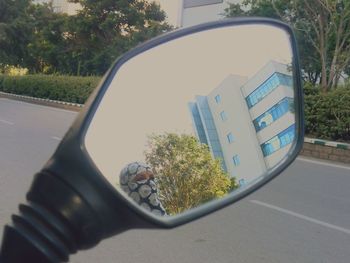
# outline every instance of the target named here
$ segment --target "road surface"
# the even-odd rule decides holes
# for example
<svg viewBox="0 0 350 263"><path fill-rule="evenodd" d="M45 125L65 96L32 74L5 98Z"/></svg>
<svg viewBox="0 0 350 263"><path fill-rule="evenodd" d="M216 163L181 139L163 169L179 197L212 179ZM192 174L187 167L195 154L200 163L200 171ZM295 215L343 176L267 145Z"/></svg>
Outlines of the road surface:
<svg viewBox="0 0 350 263"><path fill-rule="evenodd" d="M128 263L141 262L145 263L162 262L176 263L183 262L199 263L264 262L269 263L310 262L350 263L350 166L303 158L298 158L282 175L266 186L240 202L204 218L173 230L133 230L104 241L97 247L92 250L81 252L71 257L71 261L76 263L103 262L107 263L122 262ZM4 99L0 99L0 226L9 222L11 213L16 212L18 203L23 201L33 176L47 160L76 116L73 112Z"/></svg>

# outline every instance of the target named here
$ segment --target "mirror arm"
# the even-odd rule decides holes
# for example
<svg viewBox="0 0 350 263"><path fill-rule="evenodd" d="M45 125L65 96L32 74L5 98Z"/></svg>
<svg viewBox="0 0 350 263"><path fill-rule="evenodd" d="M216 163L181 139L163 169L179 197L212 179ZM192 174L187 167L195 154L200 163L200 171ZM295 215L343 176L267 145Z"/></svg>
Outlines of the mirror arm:
<svg viewBox="0 0 350 263"><path fill-rule="evenodd" d="M28 203L19 205L19 215L12 215L12 224L6 226L4 230L3 241L1 249L1 258L3 263L12 262L26 262L29 258L33 262L67 262L70 254L76 253L78 249L88 249L98 244L100 240L104 238L104 228L95 210L71 187L57 177L45 172L41 172L36 175L30 190L27 195Z"/></svg>
<svg viewBox="0 0 350 263"><path fill-rule="evenodd" d="M134 212L123 202L116 197L114 192L110 193L106 190L104 183L99 184L86 179L87 175L96 174L87 161L80 159L66 159L67 152L79 157L77 144L68 142L57 148L52 159L47 163L42 171L35 175L33 182L26 196L27 203L19 205L19 215L12 215L12 225L5 225L0 253L0 263L28 262L28 258L33 262L67 262L70 254L74 254L79 250L89 249L95 246L102 240L120 233L132 228L152 229L158 226L139 216Z"/></svg>

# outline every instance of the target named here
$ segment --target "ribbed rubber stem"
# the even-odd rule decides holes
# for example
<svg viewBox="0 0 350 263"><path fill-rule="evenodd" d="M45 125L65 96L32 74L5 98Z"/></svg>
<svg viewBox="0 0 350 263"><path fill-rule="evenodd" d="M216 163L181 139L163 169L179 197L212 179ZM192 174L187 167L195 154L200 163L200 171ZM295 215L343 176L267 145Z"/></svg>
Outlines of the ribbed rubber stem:
<svg viewBox="0 0 350 263"><path fill-rule="evenodd" d="M70 254L77 252L77 246L72 233L65 222L46 209L44 207L34 203L33 203L19 205L20 215L12 215L12 225L6 226L4 230L3 243L1 249L1 258L4 263L29 262L51 262L67 262Z"/></svg>

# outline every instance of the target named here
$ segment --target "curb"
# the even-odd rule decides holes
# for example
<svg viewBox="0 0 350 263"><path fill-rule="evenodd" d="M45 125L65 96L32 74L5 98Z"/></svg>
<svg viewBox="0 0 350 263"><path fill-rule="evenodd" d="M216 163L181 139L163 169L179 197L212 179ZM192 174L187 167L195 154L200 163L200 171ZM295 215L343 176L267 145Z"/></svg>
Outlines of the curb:
<svg viewBox="0 0 350 263"><path fill-rule="evenodd" d="M305 143L308 143L317 145L333 147L346 150L350 150L350 144L338 142L331 141L325 140L320 139L310 138L305 137L304 140Z"/></svg>
<svg viewBox="0 0 350 263"><path fill-rule="evenodd" d="M68 102L55 100L39 98L29 96L13 94L11 93L1 92L0 90L0 97L4 97L8 98L22 101L27 102L29 102L42 105L55 107L59 108L70 109L77 111L81 111L79 110L85 105L83 104L74 103Z"/></svg>
<svg viewBox="0 0 350 263"><path fill-rule="evenodd" d="M314 158L327 160L337 162L345 163L350 164L350 144L318 139L310 138L305 138L302 150L301 149L300 155L312 157Z"/></svg>

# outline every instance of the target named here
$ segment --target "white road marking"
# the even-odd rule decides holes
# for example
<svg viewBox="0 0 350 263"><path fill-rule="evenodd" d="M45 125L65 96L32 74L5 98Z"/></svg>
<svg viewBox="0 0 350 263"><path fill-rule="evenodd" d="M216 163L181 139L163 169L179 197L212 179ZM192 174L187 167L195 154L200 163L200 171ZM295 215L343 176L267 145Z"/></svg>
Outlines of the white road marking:
<svg viewBox="0 0 350 263"><path fill-rule="evenodd" d="M255 204L260 205L277 211L296 217L313 223L332 229L337 230L350 235L350 229L345 228L322 221L316 219L288 210L269 204L256 200L250 200L250 202Z"/></svg>
<svg viewBox="0 0 350 263"><path fill-rule="evenodd" d="M62 140L62 138L54 136L50 137L55 140L60 141Z"/></svg>
<svg viewBox="0 0 350 263"><path fill-rule="evenodd" d="M3 123L10 125L14 125L14 123L6 120L0 119L0 122Z"/></svg>
<svg viewBox="0 0 350 263"><path fill-rule="evenodd" d="M343 165L330 163L330 162L326 160L322 161L320 160L316 160L300 157L298 157L297 160L305 162L307 162L320 165L328 166L338 168L349 170L350 170L350 166Z"/></svg>

